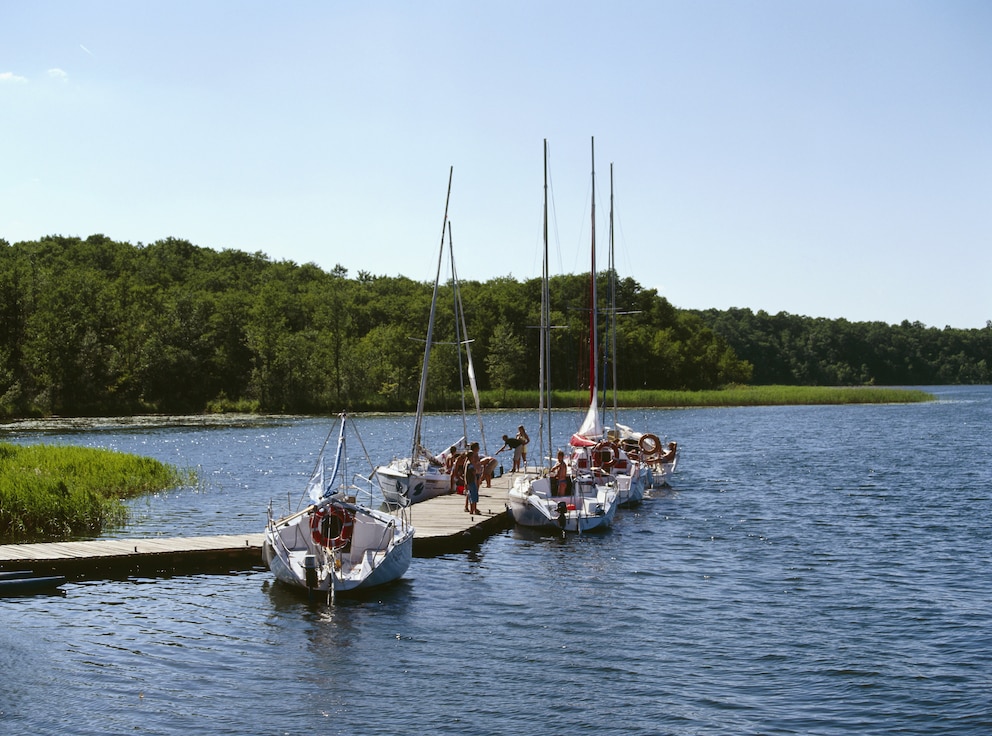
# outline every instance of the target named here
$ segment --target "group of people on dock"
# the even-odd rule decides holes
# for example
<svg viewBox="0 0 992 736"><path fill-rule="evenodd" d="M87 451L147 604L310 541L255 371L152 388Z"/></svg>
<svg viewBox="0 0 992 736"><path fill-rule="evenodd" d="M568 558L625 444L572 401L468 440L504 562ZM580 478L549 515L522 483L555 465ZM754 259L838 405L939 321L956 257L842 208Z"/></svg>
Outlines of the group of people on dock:
<svg viewBox="0 0 992 736"><path fill-rule="evenodd" d="M479 488L483 482L489 488L499 463L496 455L508 449L513 449L513 459L511 472L517 472L526 467L526 449L530 439L524 427L520 425L514 438L503 434L503 446L492 456L481 456L479 442L471 442L466 450L459 452L457 446L451 446L447 452L442 455L439 461L450 478L450 487L452 492L465 493L465 512L478 515Z"/></svg>

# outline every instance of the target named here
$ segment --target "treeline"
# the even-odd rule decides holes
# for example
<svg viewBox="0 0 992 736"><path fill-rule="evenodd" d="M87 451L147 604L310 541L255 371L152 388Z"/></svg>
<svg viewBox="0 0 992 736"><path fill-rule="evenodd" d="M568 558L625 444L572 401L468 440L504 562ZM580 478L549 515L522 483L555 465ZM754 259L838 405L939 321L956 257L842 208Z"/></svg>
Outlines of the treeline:
<svg viewBox="0 0 992 736"><path fill-rule="evenodd" d="M12 245L0 239L0 416L125 414L143 412L174 413L232 409L273 412L319 412L411 409L416 403L433 284L402 277L375 276L363 271L353 278L340 265L327 272L312 264L300 265L234 250L215 251L172 238L138 246L95 235L85 239L57 236ZM620 389L707 389L751 380L751 368L698 315L677 309L656 293L627 278L616 283L617 323L617 382ZM496 393L538 387L540 281L499 278L483 283L471 281L460 284L473 360L481 389ZM588 382L587 277L556 276L550 285L553 310L551 381L555 388L576 389ZM453 409L460 404L459 354L454 345L453 291L450 283L442 291L430 366L429 401L435 409ZM607 274L601 274L600 294L606 294Z"/></svg>
<svg viewBox="0 0 992 736"><path fill-rule="evenodd" d="M892 325L880 322L855 322L798 316L783 312L773 315L760 311L735 308L723 311L709 310L696 312L704 322L730 345L738 356L753 365L753 383L761 385L899 385L992 384L992 320L981 329L932 328L917 322Z"/></svg>

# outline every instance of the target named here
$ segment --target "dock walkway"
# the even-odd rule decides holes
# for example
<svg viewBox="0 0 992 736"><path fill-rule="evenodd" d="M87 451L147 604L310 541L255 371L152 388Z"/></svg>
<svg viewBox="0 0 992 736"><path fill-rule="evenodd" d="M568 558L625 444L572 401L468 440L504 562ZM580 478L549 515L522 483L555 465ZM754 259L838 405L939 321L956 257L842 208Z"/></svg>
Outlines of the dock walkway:
<svg viewBox="0 0 992 736"><path fill-rule="evenodd" d="M101 539L86 541L0 545L0 571L29 569L38 575L56 574L74 578L96 578L135 575L222 573L263 567L261 551L263 534L259 533L195 537L165 537L118 539ZM416 532L412 554L417 557L427 557L467 549L511 525L512 521L506 506L506 497L514 476L507 475L493 480L492 487L480 489L479 516L464 512L464 496L456 494L428 500L412 506L411 515Z"/></svg>

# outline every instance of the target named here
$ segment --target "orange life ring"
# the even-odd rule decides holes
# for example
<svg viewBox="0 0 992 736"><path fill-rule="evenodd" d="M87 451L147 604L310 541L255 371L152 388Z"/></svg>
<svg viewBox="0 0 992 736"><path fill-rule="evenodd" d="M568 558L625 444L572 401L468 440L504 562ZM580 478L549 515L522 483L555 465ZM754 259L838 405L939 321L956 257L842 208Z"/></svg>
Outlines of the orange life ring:
<svg viewBox="0 0 992 736"><path fill-rule="evenodd" d="M313 541L321 546L334 549L345 547L351 539L354 525L354 514L349 510L335 506L326 506L316 509L311 515L310 527Z"/></svg>
<svg viewBox="0 0 992 736"><path fill-rule="evenodd" d="M617 452L611 443L607 442L601 442L594 447L592 453L592 463L593 467L598 467L608 469L612 467L617 457Z"/></svg>
<svg viewBox="0 0 992 736"><path fill-rule="evenodd" d="M645 434L640 437L638 444L641 451L648 456L657 454L661 448L661 443L658 437L652 434Z"/></svg>

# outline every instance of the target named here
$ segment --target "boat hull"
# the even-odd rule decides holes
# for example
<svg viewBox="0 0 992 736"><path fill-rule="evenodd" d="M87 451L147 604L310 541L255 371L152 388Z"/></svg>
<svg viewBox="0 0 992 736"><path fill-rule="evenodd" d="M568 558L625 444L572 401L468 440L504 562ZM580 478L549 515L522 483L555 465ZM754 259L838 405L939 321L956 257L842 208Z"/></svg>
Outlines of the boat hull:
<svg viewBox="0 0 992 736"><path fill-rule="evenodd" d="M298 588L317 591L345 592L375 587L395 581L405 574L411 562L414 532L413 527L383 512L357 507L350 544L340 549L327 548L316 542L311 529L311 513L298 514L286 519L270 522L267 526L263 543L263 559L277 580Z"/></svg>
<svg viewBox="0 0 992 736"><path fill-rule="evenodd" d="M650 483L651 473L640 469L636 475L614 475L613 479L616 485L618 498L618 505L623 508L628 508L636 506L642 503L646 486Z"/></svg>
<svg viewBox="0 0 992 736"><path fill-rule="evenodd" d="M375 469L375 476L386 503L391 506L406 506L453 492L450 475L433 466L422 469L410 469L408 462L400 461L386 466L380 466Z"/></svg>
<svg viewBox="0 0 992 736"><path fill-rule="evenodd" d="M677 460L670 462L647 463L647 467L651 470L651 480L650 487L661 488L670 486L670 479L676 470Z"/></svg>
<svg viewBox="0 0 992 736"><path fill-rule="evenodd" d="M618 504L616 489L611 485L600 485L588 480L577 480L574 485L574 492L567 496L551 496L549 478L520 478L508 495L509 509L515 523L522 526L560 532L583 533L606 530L611 526Z"/></svg>
<svg viewBox="0 0 992 736"><path fill-rule="evenodd" d="M31 595L55 590L67 582L67 578L63 576L28 576L18 574L0 579L0 597L8 596Z"/></svg>

